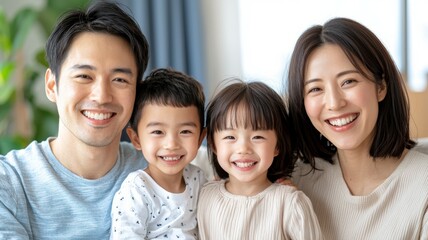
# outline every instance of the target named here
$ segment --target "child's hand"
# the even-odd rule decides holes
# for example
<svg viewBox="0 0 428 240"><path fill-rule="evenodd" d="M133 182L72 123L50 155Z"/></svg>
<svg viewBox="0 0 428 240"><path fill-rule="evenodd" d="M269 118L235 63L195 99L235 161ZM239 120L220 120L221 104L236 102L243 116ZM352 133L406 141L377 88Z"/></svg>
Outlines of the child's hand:
<svg viewBox="0 0 428 240"><path fill-rule="evenodd" d="M296 189L297 191L297 187L290 178L279 178L281 179L277 179L276 182L277 183L283 185L291 186L292 187Z"/></svg>

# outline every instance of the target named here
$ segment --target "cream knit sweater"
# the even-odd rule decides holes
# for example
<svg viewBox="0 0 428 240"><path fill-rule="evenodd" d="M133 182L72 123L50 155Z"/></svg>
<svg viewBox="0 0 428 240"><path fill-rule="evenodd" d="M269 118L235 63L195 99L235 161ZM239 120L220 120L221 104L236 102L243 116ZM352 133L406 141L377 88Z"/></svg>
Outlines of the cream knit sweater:
<svg viewBox="0 0 428 240"><path fill-rule="evenodd" d="M300 163L293 177L295 183L311 200L325 238L330 240L362 239L366 240L373 239L428 239L428 156L411 149L401 163L391 175L368 196L352 196L342 176L341 170L336 158L334 158L335 164L331 165L325 161L317 159L317 167L324 170L310 173L305 176L300 176L308 171L309 165Z"/></svg>

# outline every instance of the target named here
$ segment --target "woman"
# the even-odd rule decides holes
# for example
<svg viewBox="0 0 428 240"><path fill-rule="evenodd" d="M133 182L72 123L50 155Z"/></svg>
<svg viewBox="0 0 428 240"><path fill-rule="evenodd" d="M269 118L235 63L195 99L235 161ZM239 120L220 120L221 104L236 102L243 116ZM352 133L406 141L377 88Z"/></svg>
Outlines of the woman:
<svg viewBox="0 0 428 240"><path fill-rule="evenodd" d="M320 26L311 27L302 34L296 43L289 67L289 110L295 129L297 154L301 159L293 176L296 186L304 191L311 200L325 238L332 239L428 239L428 155L412 150L416 143L409 138L409 104L404 82L390 55L379 39L366 27L352 20L343 18L335 18Z"/></svg>

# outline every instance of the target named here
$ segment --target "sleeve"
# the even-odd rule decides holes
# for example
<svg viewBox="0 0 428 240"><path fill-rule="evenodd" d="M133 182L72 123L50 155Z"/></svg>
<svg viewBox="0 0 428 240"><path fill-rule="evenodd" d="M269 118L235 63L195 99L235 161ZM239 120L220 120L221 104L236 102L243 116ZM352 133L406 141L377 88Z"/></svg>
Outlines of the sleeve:
<svg viewBox="0 0 428 240"><path fill-rule="evenodd" d="M26 204L22 204L20 208L18 201L18 196L17 192L14 188L22 188L20 183L11 180L11 172L7 170L6 166L2 163L0 163L0 217L1 221L0 228L0 239L29 239L29 235L32 235L26 229L22 221L27 221L27 225L29 226L28 219L28 215L26 212ZM21 201L24 201L25 197L22 193L22 198ZM0 161L4 161L1 158Z"/></svg>
<svg viewBox="0 0 428 240"><path fill-rule="evenodd" d="M142 192L142 187L138 186L127 179L126 179L119 190L115 195L113 199L111 214L112 222L110 239L145 239L147 235L149 204Z"/></svg>
<svg viewBox="0 0 428 240"><path fill-rule="evenodd" d="M292 195L291 201L288 208L290 213L289 214L288 221L285 219L283 228L287 230L285 231L290 235L291 239L299 239L303 240L306 239L310 239L319 240L323 238L317 217L313 209L312 204L308 197L301 191L294 191Z"/></svg>

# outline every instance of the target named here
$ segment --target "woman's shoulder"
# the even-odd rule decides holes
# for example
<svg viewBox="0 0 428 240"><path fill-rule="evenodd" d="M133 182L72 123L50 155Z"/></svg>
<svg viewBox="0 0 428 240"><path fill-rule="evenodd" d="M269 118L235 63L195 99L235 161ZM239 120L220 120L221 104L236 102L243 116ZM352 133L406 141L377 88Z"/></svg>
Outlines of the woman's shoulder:
<svg viewBox="0 0 428 240"><path fill-rule="evenodd" d="M415 147L412 149L415 150L422 153L427 154L428 154L428 137L424 138L420 138L416 141L417 143Z"/></svg>
<svg viewBox="0 0 428 240"><path fill-rule="evenodd" d="M416 149L412 149L407 152L407 153L403 160L404 162L406 171L412 172L413 171L419 172L427 175L428 177L428 154L426 154Z"/></svg>

